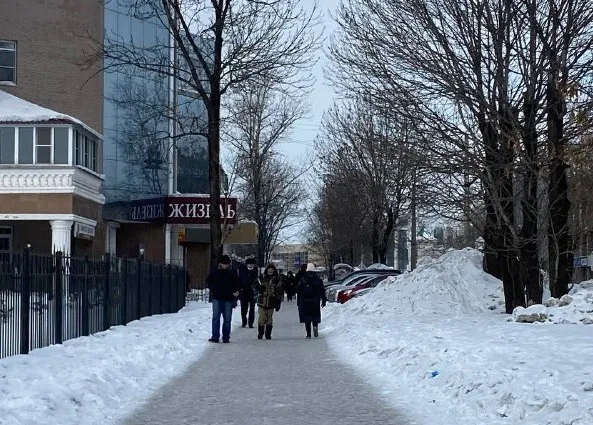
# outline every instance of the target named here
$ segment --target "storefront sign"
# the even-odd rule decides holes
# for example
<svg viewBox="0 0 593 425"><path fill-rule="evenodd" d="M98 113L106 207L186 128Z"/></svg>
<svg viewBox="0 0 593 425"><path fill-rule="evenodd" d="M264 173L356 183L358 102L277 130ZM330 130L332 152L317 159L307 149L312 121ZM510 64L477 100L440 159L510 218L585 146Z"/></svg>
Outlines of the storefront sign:
<svg viewBox="0 0 593 425"><path fill-rule="evenodd" d="M91 239L95 237L95 230L96 230L95 226L87 225L82 223L76 222L74 225L74 237L77 238L87 239Z"/></svg>
<svg viewBox="0 0 593 425"><path fill-rule="evenodd" d="M135 221L147 222L156 221L163 221L165 217L165 208L166 198L157 198L140 201L134 201L131 205L129 216L130 220Z"/></svg>
<svg viewBox="0 0 593 425"><path fill-rule="evenodd" d="M205 197L168 197L134 202L130 205L129 218L132 221L145 222L162 222L172 224L209 224L211 215L211 209L209 198ZM220 212L223 223L230 224L236 224L237 219L236 215L237 203L237 198L221 198Z"/></svg>

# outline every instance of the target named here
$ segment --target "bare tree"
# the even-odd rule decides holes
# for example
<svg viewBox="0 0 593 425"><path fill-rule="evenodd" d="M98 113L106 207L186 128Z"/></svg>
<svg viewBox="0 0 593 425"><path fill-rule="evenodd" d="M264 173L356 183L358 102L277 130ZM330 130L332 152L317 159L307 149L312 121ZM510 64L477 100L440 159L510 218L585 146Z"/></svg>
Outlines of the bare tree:
<svg viewBox="0 0 593 425"><path fill-rule="evenodd" d="M300 95L286 96L281 87L274 78L239 86L230 99L227 137L234 150L237 179L237 188L241 195L242 215L258 224L258 239L257 256L259 264L262 268L268 262L272 251L277 245L282 234L299 222L302 211L302 195L303 189L301 179L309 167L301 167L282 158L277 149L279 144L287 139L295 123L305 115L307 109L304 100L304 91Z"/></svg>
<svg viewBox="0 0 593 425"><path fill-rule="evenodd" d="M543 174L550 173L550 230L550 240L560 241L554 251L550 250L550 258L560 258L558 280L567 282L568 236L566 222L567 195L564 174L562 143L569 139L554 128L567 123L564 115L556 113L571 103L559 102L571 78L580 87L590 67L590 19L590 0L540 1L461 2L450 0L344 0L337 17L341 32L330 52L336 66L333 75L335 84L354 93L363 93L378 102L389 103L395 113L408 115L425 140L422 148L439 162L434 172L445 188L448 178L452 183L451 190L466 198L468 186L478 185L474 193L482 193L483 219L487 270L503 280L508 313L516 306L526 304L525 291L530 302L541 302L538 249L538 186ZM563 61L566 78L557 85L547 83L554 80L554 54ZM553 86L560 89L550 98ZM561 284L558 294L567 289Z"/></svg>
<svg viewBox="0 0 593 425"><path fill-rule="evenodd" d="M220 182L221 107L223 100L233 88L246 83L273 76L286 91L299 90L311 83L311 77L307 72L314 61L313 53L318 45L319 37L314 30L318 17L317 7L308 8L300 6L298 0L212 0L208 2L197 0L125 0L131 15L142 21L157 21L169 31L174 47L170 46L169 39L148 47L137 46L116 36L97 41L96 59L105 59L106 68L126 71L137 70L174 78L186 92L190 92L204 103L207 115L206 133L208 145L211 216L210 228L211 238L211 257L213 262L221 252Z"/></svg>
<svg viewBox="0 0 593 425"><path fill-rule="evenodd" d="M369 212L373 251L373 261L385 263L388 246L393 237L393 232L408 202L413 173L410 161L409 148L410 128L405 121L383 115L381 108L375 107L361 97L343 107L336 106L327 113L324 119L324 130L317 147L324 171L351 183L354 190Z"/></svg>

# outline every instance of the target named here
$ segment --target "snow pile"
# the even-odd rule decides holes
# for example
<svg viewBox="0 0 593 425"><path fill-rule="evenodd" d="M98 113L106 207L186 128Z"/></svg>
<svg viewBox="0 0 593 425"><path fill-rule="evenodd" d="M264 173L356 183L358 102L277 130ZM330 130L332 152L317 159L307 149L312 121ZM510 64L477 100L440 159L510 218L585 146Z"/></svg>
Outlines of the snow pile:
<svg viewBox="0 0 593 425"><path fill-rule="evenodd" d="M40 106L15 96L4 91L0 90L0 123L41 123L55 121L65 121L83 126L87 130L100 138L102 136L98 133L78 119L71 116L54 111Z"/></svg>
<svg viewBox="0 0 593 425"><path fill-rule="evenodd" d="M530 323L538 322L560 324L593 324L593 285L589 285L587 281L584 285L580 285L579 289L571 295L564 295L560 299L550 298L545 302L545 305L534 305L527 308L518 307L514 310L512 319L517 322Z"/></svg>
<svg viewBox="0 0 593 425"><path fill-rule="evenodd" d="M182 373L189 364L198 359L206 347L210 331L211 305L206 303L192 303L176 314L147 317L124 326L117 326L108 331L67 341L63 344L32 351L29 355L11 357L0 360L0 425L44 424L66 425L71 424L113 424L129 413L171 377Z"/></svg>
<svg viewBox="0 0 593 425"><path fill-rule="evenodd" d="M344 314L350 314L356 311L365 312L365 314L392 311L398 314L433 315L472 313L498 309L504 305L501 281L484 272L482 268L482 254L475 249L467 248L462 250L448 252L432 262L421 266L412 272L388 278L363 297L353 299L348 302Z"/></svg>
<svg viewBox="0 0 593 425"><path fill-rule="evenodd" d="M481 270L482 255L474 249L447 252L441 258L410 273L402 275L343 305L332 305L325 308L322 328L331 346L345 363L349 363L398 408L408 410L421 425L593 425L593 326L577 326L560 324L553 326L537 326L506 322L509 316L491 310L503 303L501 283ZM571 308L581 305L574 295L572 302L564 307L548 307L532 308L533 313Z"/></svg>
<svg viewBox="0 0 593 425"><path fill-rule="evenodd" d="M421 256L417 261L417 267L430 264L435 260L430 256Z"/></svg>
<svg viewBox="0 0 593 425"><path fill-rule="evenodd" d="M394 270L394 268L380 263L373 263L366 268L366 270Z"/></svg>

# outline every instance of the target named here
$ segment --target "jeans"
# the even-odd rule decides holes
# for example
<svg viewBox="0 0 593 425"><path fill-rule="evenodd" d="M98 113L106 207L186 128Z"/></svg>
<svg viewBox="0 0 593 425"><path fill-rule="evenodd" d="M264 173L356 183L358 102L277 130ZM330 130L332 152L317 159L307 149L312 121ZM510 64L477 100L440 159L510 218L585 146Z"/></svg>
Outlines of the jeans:
<svg viewBox="0 0 593 425"><path fill-rule="evenodd" d="M229 300L222 300L212 299L212 306L213 313L212 322L212 338L216 340L220 339L220 316L223 315L222 336L223 341L229 340L230 336L233 305L233 301Z"/></svg>

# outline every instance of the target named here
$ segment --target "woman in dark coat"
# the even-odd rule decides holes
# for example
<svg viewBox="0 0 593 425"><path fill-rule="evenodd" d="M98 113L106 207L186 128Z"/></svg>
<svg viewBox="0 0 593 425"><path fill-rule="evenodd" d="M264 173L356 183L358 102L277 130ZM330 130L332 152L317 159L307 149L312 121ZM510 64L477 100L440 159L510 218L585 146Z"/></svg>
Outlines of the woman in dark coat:
<svg viewBox="0 0 593 425"><path fill-rule="evenodd" d="M309 264L305 272L297 283L296 288L300 323L305 323L306 334L306 338L311 338L311 326L312 324L314 337L318 337L318 325L321 321L321 313L320 306L325 307L327 300L322 280L319 277L313 270L313 265Z"/></svg>

